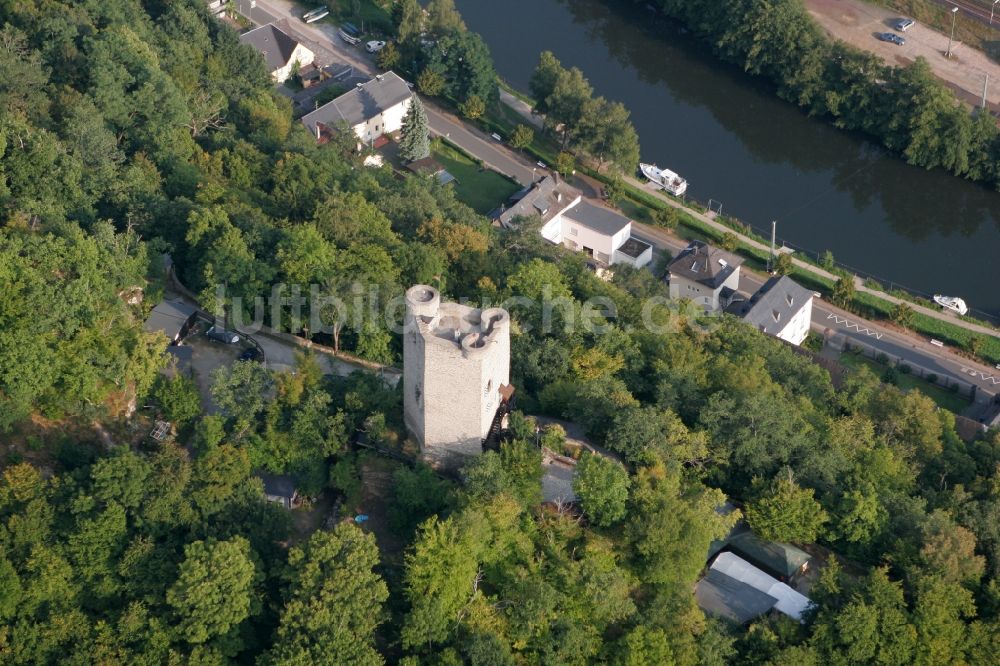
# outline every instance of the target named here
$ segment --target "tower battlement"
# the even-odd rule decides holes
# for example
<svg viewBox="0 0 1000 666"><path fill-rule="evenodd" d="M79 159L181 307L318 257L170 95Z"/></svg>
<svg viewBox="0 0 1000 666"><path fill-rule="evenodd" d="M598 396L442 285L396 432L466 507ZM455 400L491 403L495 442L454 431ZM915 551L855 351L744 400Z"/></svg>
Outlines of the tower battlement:
<svg viewBox="0 0 1000 666"><path fill-rule="evenodd" d="M460 464L463 458L480 453L482 442L487 435L501 401L500 388L509 383L510 317L506 310L499 308L478 309L458 303L442 302L439 291L427 285L415 285L406 292L406 314L404 332L404 414L407 427L418 441L426 458L447 465Z"/></svg>

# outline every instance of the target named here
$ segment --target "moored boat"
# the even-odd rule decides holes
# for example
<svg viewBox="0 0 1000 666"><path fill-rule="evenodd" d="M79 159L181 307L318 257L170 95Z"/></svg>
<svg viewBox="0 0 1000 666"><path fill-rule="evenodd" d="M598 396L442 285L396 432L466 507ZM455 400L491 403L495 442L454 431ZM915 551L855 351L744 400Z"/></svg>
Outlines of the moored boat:
<svg viewBox="0 0 1000 666"><path fill-rule="evenodd" d="M667 192L675 196L681 196L686 192L687 186L687 181L676 173L667 169L661 169L655 165L651 164L640 163L640 170L644 176L656 185L662 188Z"/></svg>
<svg viewBox="0 0 1000 666"><path fill-rule="evenodd" d="M956 312L961 315L967 314L968 309L963 299L957 297L953 297L942 295L934 295L933 298L934 302L946 309Z"/></svg>

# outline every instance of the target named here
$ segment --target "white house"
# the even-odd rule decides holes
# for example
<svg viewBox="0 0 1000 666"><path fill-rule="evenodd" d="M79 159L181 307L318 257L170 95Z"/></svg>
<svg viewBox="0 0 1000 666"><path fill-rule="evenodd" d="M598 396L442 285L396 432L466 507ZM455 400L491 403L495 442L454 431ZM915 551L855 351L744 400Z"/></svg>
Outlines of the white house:
<svg viewBox="0 0 1000 666"><path fill-rule="evenodd" d="M275 82L281 83L288 79L296 67L304 67L313 63L315 56L313 52L282 30L276 24L271 23L249 31L240 35L239 39L241 43L250 45L264 57L267 68Z"/></svg>
<svg viewBox="0 0 1000 666"><path fill-rule="evenodd" d="M672 299L687 298L708 312L714 312L727 307L736 293L739 283L741 259L700 241L692 241L687 248L680 253L668 264L669 294Z"/></svg>
<svg viewBox="0 0 1000 666"><path fill-rule="evenodd" d="M339 125L345 125L354 131L360 143L369 144L385 134L391 134L401 129L403 119L409 108L413 94L405 81L391 71L374 78L302 117L303 123L319 142L325 141Z"/></svg>
<svg viewBox="0 0 1000 666"><path fill-rule="evenodd" d="M542 219L541 235L551 242L584 252L602 266L608 266L625 263L639 268L649 263L652 257L652 246L632 236L632 221L608 208L585 201L579 191L565 184L554 175L544 178L527 190L515 204L498 212L495 218L503 227L510 228L516 218L537 215Z"/></svg>
<svg viewBox="0 0 1000 666"><path fill-rule="evenodd" d="M787 276L772 277L751 298L749 303L744 309L742 315L743 319L763 332L799 346L809 334L812 313L813 293L799 285Z"/></svg>

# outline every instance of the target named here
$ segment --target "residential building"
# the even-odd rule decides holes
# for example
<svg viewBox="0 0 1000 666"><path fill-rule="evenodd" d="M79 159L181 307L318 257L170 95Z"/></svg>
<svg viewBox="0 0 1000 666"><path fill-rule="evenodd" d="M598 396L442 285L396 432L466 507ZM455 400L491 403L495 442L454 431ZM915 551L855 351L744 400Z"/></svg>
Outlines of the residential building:
<svg viewBox="0 0 1000 666"><path fill-rule="evenodd" d="M583 252L597 261L599 265L609 266L624 263L639 267L649 264L652 257L652 245L631 236L632 221L611 209L585 201L581 201L564 211L542 227L541 233L547 240Z"/></svg>
<svg viewBox="0 0 1000 666"><path fill-rule="evenodd" d="M741 309L740 314L745 321L763 332L796 345L800 345L806 338L810 330L814 293L801 286L787 276L777 276L768 280Z"/></svg>
<svg viewBox="0 0 1000 666"><path fill-rule="evenodd" d="M733 580L748 586L776 600L773 605L774 609L796 620L802 621L802 617L812 603L810 599L798 592L788 585L770 576L742 558L731 552L721 552L709 568Z"/></svg>
<svg viewBox="0 0 1000 666"><path fill-rule="evenodd" d="M740 625L744 625L771 610L778 603L778 599L714 568L710 568L706 574L695 586L695 598L698 605L706 614L726 619Z"/></svg>
<svg viewBox="0 0 1000 666"><path fill-rule="evenodd" d="M189 331L197 318L197 308L178 299L163 301L155 306L144 324L146 332L155 332L159 331L164 333L172 345L177 344Z"/></svg>
<svg viewBox="0 0 1000 666"><path fill-rule="evenodd" d="M431 286L415 285L406 292L406 309L403 346L404 422L420 446L423 456L431 463L455 468L470 457L478 454L499 435L511 404L514 389L509 384L510 362L510 317L506 310L495 308L482 310L461 304L441 301L440 293Z"/></svg>
<svg viewBox="0 0 1000 666"><path fill-rule="evenodd" d="M669 294L672 299L687 298L708 312L715 312L727 307L736 293L739 283L741 259L701 241L695 240L668 264Z"/></svg>
<svg viewBox="0 0 1000 666"><path fill-rule="evenodd" d="M302 117L302 122L319 142L325 142L340 125L351 128L357 136L359 143L367 145L384 135L399 131L412 99L413 94L406 82L392 71L379 75Z"/></svg>
<svg viewBox="0 0 1000 666"><path fill-rule="evenodd" d="M301 504L301 499L297 491L294 478L288 475L258 474L263 484L265 497L267 501L280 504L287 509L297 508Z"/></svg>
<svg viewBox="0 0 1000 666"><path fill-rule="evenodd" d="M490 216L503 227L509 229L515 227L515 219L536 215L540 217L543 226L569 208L578 204L582 199L582 193L559 178L557 174L545 177L520 191L512 197L510 206L503 206Z"/></svg>
<svg viewBox="0 0 1000 666"><path fill-rule="evenodd" d="M313 63L315 57L314 53L275 24L271 23L249 31L239 36L240 42L251 46L263 56L268 70L275 82L282 83L289 78L297 67L304 67Z"/></svg>
<svg viewBox="0 0 1000 666"><path fill-rule="evenodd" d="M612 209L583 200L581 192L567 185L553 174L515 195L518 199L512 206L494 212L493 218L504 228L513 227L515 218L537 215L542 219L541 235L549 241L586 254L594 259L600 267L624 263L637 267L647 265L652 260L652 246L632 236L632 221Z"/></svg>

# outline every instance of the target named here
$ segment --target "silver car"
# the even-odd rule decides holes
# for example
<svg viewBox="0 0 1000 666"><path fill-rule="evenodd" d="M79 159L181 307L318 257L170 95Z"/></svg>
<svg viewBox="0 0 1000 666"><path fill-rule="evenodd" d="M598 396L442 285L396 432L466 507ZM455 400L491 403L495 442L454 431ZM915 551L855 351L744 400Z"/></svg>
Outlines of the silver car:
<svg viewBox="0 0 1000 666"><path fill-rule="evenodd" d="M895 25L895 29L901 32L905 32L915 24L915 20L907 18L901 18L896 21Z"/></svg>

